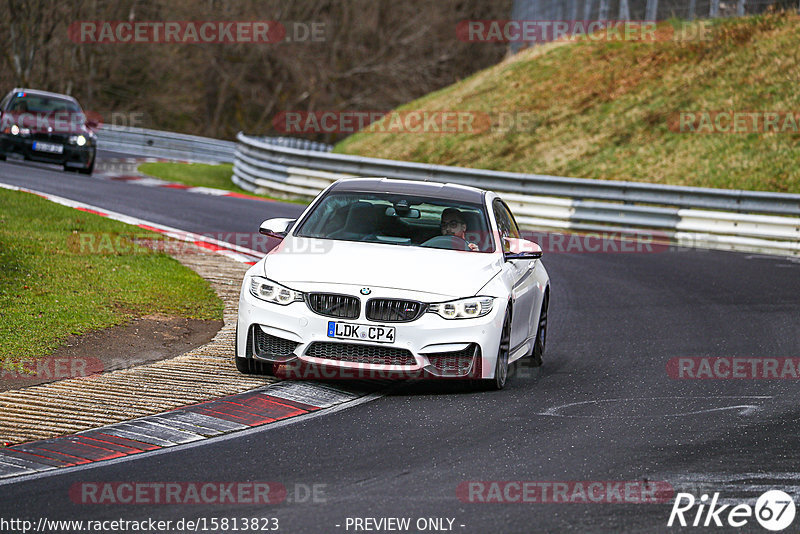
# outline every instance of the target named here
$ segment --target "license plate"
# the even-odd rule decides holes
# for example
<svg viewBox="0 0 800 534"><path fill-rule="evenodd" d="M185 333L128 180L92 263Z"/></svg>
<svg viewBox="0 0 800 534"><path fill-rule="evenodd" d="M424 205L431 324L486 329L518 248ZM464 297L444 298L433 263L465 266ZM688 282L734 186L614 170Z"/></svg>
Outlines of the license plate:
<svg viewBox="0 0 800 534"><path fill-rule="evenodd" d="M63 145L59 144L48 143L35 141L32 148L35 151L45 152L58 154L62 154L64 149Z"/></svg>
<svg viewBox="0 0 800 534"><path fill-rule="evenodd" d="M383 343L393 343L395 339L395 327L347 323L334 321L328 321L327 336L331 338L344 339L351 339Z"/></svg>

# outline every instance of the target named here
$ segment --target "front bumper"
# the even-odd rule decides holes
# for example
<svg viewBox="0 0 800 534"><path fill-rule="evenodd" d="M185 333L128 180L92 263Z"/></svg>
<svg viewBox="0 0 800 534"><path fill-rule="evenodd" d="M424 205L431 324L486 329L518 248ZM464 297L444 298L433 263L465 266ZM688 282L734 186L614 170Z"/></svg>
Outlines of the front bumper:
<svg viewBox="0 0 800 534"><path fill-rule="evenodd" d="M372 322L364 316L364 305L357 319L337 319L317 314L311 310L305 302L297 302L283 306L262 301L253 297L244 287L240 295L236 357L253 358L282 365L286 369L302 373L306 367L331 371L327 376L324 372L315 376L330 378L418 378L429 377L452 378L489 378L493 376L506 303L496 298L492 311L487 316L471 319L448 320L432 313L424 313L419 319L409 322ZM395 327L394 343L378 343L366 341L336 339L327 336L329 320L358 324ZM394 298L405 298L402 294Z"/></svg>
<svg viewBox="0 0 800 534"><path fill-rule="evenodd" d="M0 134L0 154L17 154L29 160L62 165L67 167L82 168L89 168L94 160L96 153L96 146L91 144L81 146L65 143L61 140L36 139L19 135ZM33 145L35 141L63 145L63 153L52 153L34 150Z"/></svg>

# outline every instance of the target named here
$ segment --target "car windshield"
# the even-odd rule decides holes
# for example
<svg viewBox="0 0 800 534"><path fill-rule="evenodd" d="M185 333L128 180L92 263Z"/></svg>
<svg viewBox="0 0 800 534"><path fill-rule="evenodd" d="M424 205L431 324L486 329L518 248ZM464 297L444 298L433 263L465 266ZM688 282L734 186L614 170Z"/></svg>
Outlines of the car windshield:
<svg viewBox="0 0 800 534"><path fill-rule="evenodd" d="M325 196L301 223L295 232L295 236L376 243L404 246L414 246L483 252L495 252L494 241L488 229L488 218L482 205L455 202L447 199L423 198L402 194L362 192L333 193Z"/></svg>
<svg viewBox="0 0 800 534"><path fill-rule="evenodd" d="M60 98L37 95L27 94L24 96L16 96L9 106L9 111L14 112L24 112L42 114L64 113L77 114L82 113L80 107L74 102L70 100Z"/></svg>

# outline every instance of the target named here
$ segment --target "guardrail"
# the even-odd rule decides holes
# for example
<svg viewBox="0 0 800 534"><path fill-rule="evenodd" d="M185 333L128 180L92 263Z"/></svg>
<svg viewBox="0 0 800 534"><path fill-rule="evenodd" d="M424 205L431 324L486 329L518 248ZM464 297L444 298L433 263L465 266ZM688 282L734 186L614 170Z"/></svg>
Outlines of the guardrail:
<svg viewBox="0 0 800 534"><path fill-rule="evenodd" d="M262 136L260 137L250 137L253 139L272 145L303 150L330 152L333 150L333 145L313 141L294 137L274 137Z"/></svg>
<svg viewBox="0 0 800 534"><path fill-rule="evenodd" d="M176 159L181 159L202 162L233 162L236 143L232 142L198 136L155 130L103 125L97 130L98 142L98 149L114 151L149 157Z"/></svg>
<svg viewBox="0 0 800 534"><path fill-rule="evenodd" d="M653 231L681 245L797 255L800 251L800 195L751 191L713 189L618 181L609 181L492 171L335 154L322 150L305 150L284 146L238 133L232 181L244 189L261 194L310 198L336 180L347 177L374 176L470 185L499 192L513 209L521 225L531 228L592 232L639 234Z"/></svg>
<svg viewBox="0 0 800 534"><path fill-rule="evenodd" d="M141 156L211 162L234 162L236 143L217 139L165 131L137 128L102 125L98 130L98 148L102 150L118 151ZM255 137L255 139L268 144L294 149L330 152L334 148L330 145L293 137Z"/></svg>

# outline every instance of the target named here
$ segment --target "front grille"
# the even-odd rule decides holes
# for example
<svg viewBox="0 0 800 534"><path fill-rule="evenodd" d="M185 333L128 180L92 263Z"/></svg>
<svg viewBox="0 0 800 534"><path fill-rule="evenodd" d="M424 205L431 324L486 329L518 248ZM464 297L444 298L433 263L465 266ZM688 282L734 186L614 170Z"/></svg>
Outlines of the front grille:
<svg viewBox="0 0 800 534"><path fill-rule="evenodd" d="M275 356L284 356L291 355L299 343L265 333L259 327L254 327L255 335L255 346L256 354L260 356L268 355Z"/></svg>
<svg viewBox="0 0 800 534"><path fill-rule="evenodd" d="M419 318L425 310L425 304L416 301L393 299L372 299L368 301L366 308L366 317L370 320L382 322L408 322L413 321Z"/></svg>
<svg viewBox="0 0 800 534"><path fill-rule="evenodd" d="M49 142L66 144L68 142L69 134L55 133L35 132L30 133L31 140L35 140Z"/></svg>
<svg viewBox="0 0 800 534"><path fill-rule="evenodd" d="M472 365L475 353L475 345L471 344L461 351L425 354L431 364L439 370L443 372L454 373L466 373Z"/></svg>
<svg viewBox="0 0 800 534"><path fill-rule="evenodd" d="M359 317L360 311L360 302L358 298L346 295L322 293L309 293L307 297L307 304L312 311L321 315L337 318L355 319Z"/></svg>
<svg viewBox="0 0 800 534"><path fill-rule="evenodd" d="M393 347L375 346L347 343L315 342L310 345L305 354L307 356L337 361L368 364L414 366L416 362L410 351Z"/></svg>

